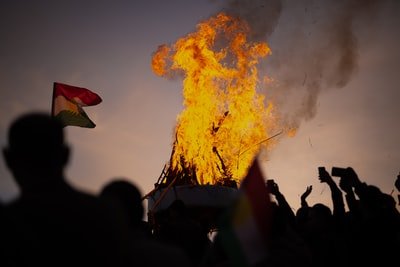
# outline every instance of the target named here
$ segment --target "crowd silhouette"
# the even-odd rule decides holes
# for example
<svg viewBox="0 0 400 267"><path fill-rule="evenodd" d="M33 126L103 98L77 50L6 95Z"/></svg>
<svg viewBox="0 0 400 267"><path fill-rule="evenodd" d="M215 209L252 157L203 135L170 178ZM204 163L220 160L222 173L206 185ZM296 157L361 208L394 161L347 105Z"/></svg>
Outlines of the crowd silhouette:
<svg viewBox="0 0 400 267"><path fill-rule="evenodd" d="M189 208L181 199L176 199L166 211L163 221L155 225L150 215L148 221L144 220L143 195L134 183L123 177L116 177L103 187L97 196L79 190L68 184L64 172L70 156L70 151L64 136L63 125L47 114L31 112L18 117L9 128L7 145L3 150L4 160L20 189L21 195L12 202L0 204L0 266L193 266L237 266L234 262L230 262L218 239L218 232L215 239L211 240L205 227L190 216ZM387 266L397 263L400 250L400 214L396 207L400 202L400 173L394 182L399 195L397 200L390 194L383 193L377 186L363 182L353 168L334 168L330 174L324 167L320 167L318 179L329 186L333 209L321 203L310 203L306 200L312 192L312 186L307 186L300 198L300 207L295 213L274 180L268 180L266 186L271 198L271 226L267 249L267 257L253 266L371 266ZM339 183L335 182L332 176L339 176Z"/></svg>

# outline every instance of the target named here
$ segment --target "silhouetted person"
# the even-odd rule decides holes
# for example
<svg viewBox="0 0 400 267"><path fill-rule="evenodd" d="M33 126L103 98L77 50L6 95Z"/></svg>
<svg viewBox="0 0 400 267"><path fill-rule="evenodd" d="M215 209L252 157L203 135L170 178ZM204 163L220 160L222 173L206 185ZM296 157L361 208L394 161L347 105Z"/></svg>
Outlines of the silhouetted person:
<svg viewBox="0 0 400 267"><path fill-rule="evenodd" d="M151 232L147 222L143 221L144 209L142 202L142 196L138 188L131 182L124 178L115 178L104 186L100 193L100 198L108 204L114 211L114 216L119 220L123 220L128 226L128 231L126 234L129 249L126 252L127 266L161 266L190 267L191 265L189 259L180 248L161 243L151 238Z"/></svg>
<svg viewBox="0 0 400 267"><path fill-rule="evenodd" d="M334 223L337 225L335 226L339 226L343 223L345 214L345 208L342 191L340 189L331 176L326 170L325 168L319 170L319 179L321 183L326 183L329 187L331 192L331 196L333 208L333 215Z"/></svg>
<svg viewBox="0 0 400 267"><path fill-rule="evenodd" d="M6 252L6 247L5 240L7 229L5 228L8 228L6 221L5 210L4 204L1 202L0 203L0 241L1 239L0 246L0 263L3 262L5 262Z"/></svg>
<svg viewBox="0 0 400 267"><path fill-rule="evenodd" d="M304 230L307 223L308 218L310 209L309 205L307 201L308 196L311 194L312 190L312 185L308 186L307 185L305 192L301 195L300 200L301 198L301 206L296 212L296 227L295 225L296 230L300 233Z"/></svg>
<svg viewBox="0 0 400 267"><path fill-rule="evenodd" d="M310 207L306 201L307 196L312 192L312 186L307 187L301 198L301 207L296 214L297 230L305 240L312 254L312 262L311 266L348 266L348 258L346 252L346 244L344 240L343 226L344 222L344 205L342 193L328 172L321 166L318 171L319 175L319 179L321 183L327 183L331 191L331 195L333 204L333 214L329 207L321 203L316 203Z"/></svg>
<svg viewBox="0 0 400 267"><path fill-rule="evenodd" d="M151 237L151 230L148 222L143 220L144 210L142 202L142 196L139 190L135 185L124 178L115 178L104 186L103 187L100 193L100 198L106 201L108 205L112 206L112 208L117 214L121 219L125 220L127 224L130 229L134 229L138 234L143 235L147 237Z"/></svg>
<svg viewBox="0 0 400 267"><path fill-rule="evenodd" d="M288 223L292 226L296 225L295 224L295 215L289 204L283 194L280 192L278 184L273 180L267 180L267 188L270 193L274 196L278 204L280 212L283 213L286 217L286 223Z"/></svg>
<svg viewBox="0 0 400 267"><path fill-rule="evenodd" d="M204 254L211 244L207 232L200 223L190 217L188 209L184 202L177 198L167 209L167 219L162 223L162 227L157 237L161 241L181 248L188 256L193 264L195 266L199 265Z"/></svg>
<svg viewBox="0 0 400 267"><path fill-rule="evenodd" d="M267 249L268 256L263 263L258 266L289 267L293 266L302 267L310 266L311 262L311 252L301 235L298 234L294 226L295 220L293 212L289 211L290 207L282 195L277 198L277 203L273 202L271 204L271 210L270 215L272 220L271 223L271 227L269 242ZM273 191L276 192L272 193L276 197L279 190L277 184L275 183Z"/></svg>
<svg viewBox="0 0 400 267"><path fill-rule="evenodd" d="M120 266L119 250L122 248L116 226L112 221L105 208L97 198L88 194L76 190L67 183L64 176L64 169L69 159L70 151L64 140L63 126L59 122L48 115L40 113L29 113L17 118L10 126L8 136L8 145L3 151L6 163L20 189L21 195L6 207L6 213L8 225L6 240L7 248L7 258L2 266Z"/></svg>
<svg viewBox="0 0 400 267"><path fill-rule="evenodd" d="M398 261L398 253L400 250L400 215L395 206L395 201L393 197L382 192L377 186L371 185L361 181L355 171L350 167L348 167L340 182L341 187L350 192L346 187L342 187L342 182L353 189L359 200L353 206L350 210L351 222L348 233L349 243L352 250L350 257L351 264L365 265L372 264L383 266L388 266L393 262Z"/></svg>
<svg viewBox="0 0 400 267"><path fill-rule="evenodd" d="M395 186L399 193L398 196L398 205L400 205L400 172L397 176L397 178L395 182Z"/></svg>

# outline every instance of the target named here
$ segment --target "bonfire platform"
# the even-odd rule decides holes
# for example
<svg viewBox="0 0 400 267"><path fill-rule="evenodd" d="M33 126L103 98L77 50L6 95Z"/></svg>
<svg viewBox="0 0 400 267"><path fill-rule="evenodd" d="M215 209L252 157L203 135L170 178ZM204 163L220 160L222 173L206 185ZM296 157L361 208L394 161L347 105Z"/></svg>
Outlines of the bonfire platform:
<svg viewBox="0 0 400 267"><path fill-rule="evenodd" d="M163 217L167 216L168 209L175 200L181 200L185 204L189 216L203 224L207 225L210 229L215 228L218 218L223 210L230 205L237 195L238 189L232 187L213 185L180 185L178 186L166 187L155 190L147 196L148 209L156 221L162 221Z"/></svg>

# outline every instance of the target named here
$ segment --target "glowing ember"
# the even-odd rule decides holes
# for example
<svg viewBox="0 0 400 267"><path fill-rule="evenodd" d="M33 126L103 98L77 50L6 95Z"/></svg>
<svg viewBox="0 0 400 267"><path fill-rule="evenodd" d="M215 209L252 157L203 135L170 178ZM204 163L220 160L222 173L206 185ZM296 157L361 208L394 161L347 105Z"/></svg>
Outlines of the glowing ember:
<svg viewBox="0 0 400 267"><path fill-rule="evenodd" d="M264 97L256 93L256 86L258 81L257 64L259 59L268 55L271 51L266 43L251 43L246 41L246 34L249 30L247 24L243 21L221 13L197 25L197 31L189 34L170 46L163 45L154 53L152 61L153 72L161 76L168 76L177 73L183 72L184 76L183 85L184 109L177 119L177 125L175 131L175 140L169 168L175 175L179 174L189 176L192 181L199 184L218 184L227 179L232 179L238 181L242 179L255 155L259 152L261 145L268 145L267 138L274 122L271 112L274 107L270 104L266 107L264 103Z"/></svg>

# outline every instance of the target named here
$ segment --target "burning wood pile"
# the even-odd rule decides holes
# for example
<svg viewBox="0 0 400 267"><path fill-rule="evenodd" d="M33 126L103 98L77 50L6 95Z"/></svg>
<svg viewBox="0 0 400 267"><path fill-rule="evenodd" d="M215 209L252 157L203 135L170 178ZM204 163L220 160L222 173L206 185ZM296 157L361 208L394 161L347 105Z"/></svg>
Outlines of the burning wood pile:
<svg viewBox="0 0 400 267"><path fill-rule="evenodd" d="M250 29L245 21L221 13L197 25L197 31L189 34L170 46L162 44L153 55L152 64L153 71L158 75L166 77L183 76L183 85L184 109L178 117L175 132L175 140L167 174L171 177L178 176L189 183L203 185L223 184L226 179L238 182L243 178L255 155L259 152L262 140L266 140L275 122L272 103L264 104L264 96L257 93L258 75L257 64L260 58L267 56L271 51L266 43L247 42L246 36Z"/></svg>
<svg viewBox="0 0 400 267"><path fill-rule="evenodd" d="M174 144L171 156L170 162L166 165L164 167L157 183L160 187L166 187L170 185L178 186L179 185L201 185L197 177L196 166L194 165L185 165L186 160L181 154L180 158L179 165L174 167L172 163L173 158L175 153L175 144ZM213 185L218 186L226 186L230 187L237 188L237 183L226 166L223 159L218 151L218 147L213 147L211 152L215 154L219 160L219 165L216 166L220 168L221 178L216 181Z"/></svg>
<svg viewBox="0 0 400 267"><path fill-rule="evenodd" d="M177 118L177 124L175 130L175 138L169 163L163 169L149 203L149 209L156 209L171 187L185 186L190 187L194 186L211 188L228 187L236 191L237 185L245 175L253 159L263 146L269 145L269 134L275 126L276 120L273 114L273 103L265 103L263 95L257 93L258 75L257 62L272 52L265 42L247 42L247 35L250 30L246 22L234 17L221 13L197 25L197 30L181 38L171 45L161 45L153 55L152 67L155 74L168 78L183 77L183 100L184 109Z"/></svg>

